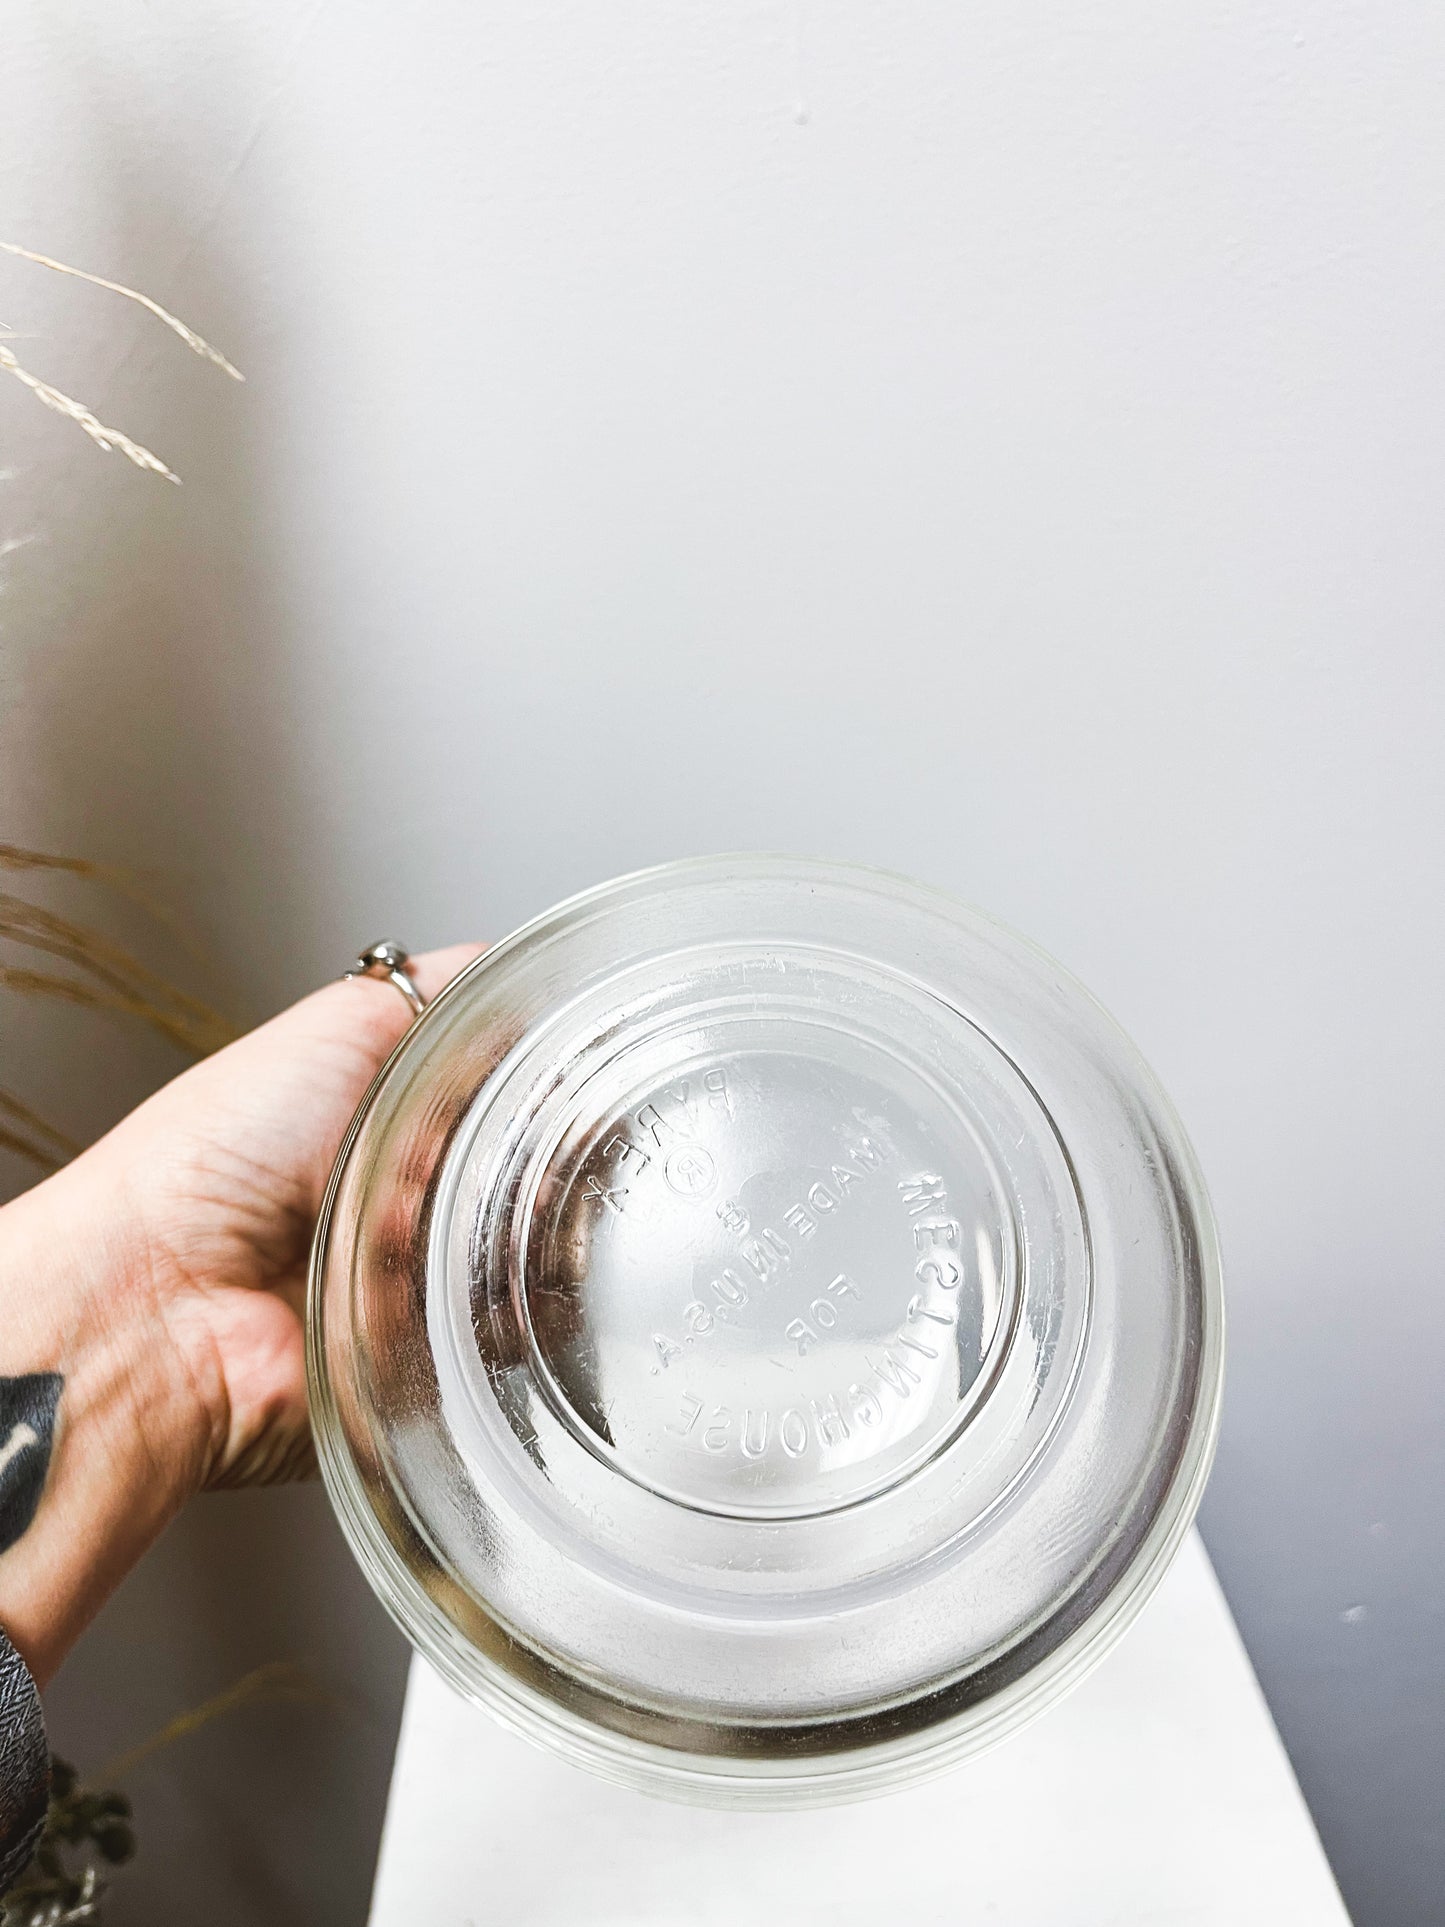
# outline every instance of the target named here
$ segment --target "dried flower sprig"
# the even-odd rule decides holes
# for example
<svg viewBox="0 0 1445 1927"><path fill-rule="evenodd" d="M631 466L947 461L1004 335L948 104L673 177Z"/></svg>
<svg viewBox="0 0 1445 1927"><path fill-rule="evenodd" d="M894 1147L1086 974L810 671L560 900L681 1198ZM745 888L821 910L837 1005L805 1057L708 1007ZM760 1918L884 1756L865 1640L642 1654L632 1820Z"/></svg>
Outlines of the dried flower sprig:
<svg viewBox="0 0 1445 1927"><path fill-rule="evenodd" d="M70 1763L52 1755L50 1799L43 1832L31 1864L0 1898L0 1927L77 1927L100 1920L107 1884L100 1867L124 1864L136 1851L129 1798L113 1788L142 1762L220 1717L252 1703L319 1700L325 1696L313 1678L300 1665L280 1660L261 1666L202 1704L175 1717L151 1737L105 1765L95 1778L104 1791L84 1787Z"/></svg>
<svg viewBox="0 0 1445 1927"><path fill-rule="evenodd" d="M0 1927L75 1927L98 1920L105 1886L95 1859L111 1865L123 1864L134 1852L130 1802L119 1792L92 1792L81 1786L73 1766L52 1756L50 1799L43 1833L31 1864L0 1901Z"/></svg>

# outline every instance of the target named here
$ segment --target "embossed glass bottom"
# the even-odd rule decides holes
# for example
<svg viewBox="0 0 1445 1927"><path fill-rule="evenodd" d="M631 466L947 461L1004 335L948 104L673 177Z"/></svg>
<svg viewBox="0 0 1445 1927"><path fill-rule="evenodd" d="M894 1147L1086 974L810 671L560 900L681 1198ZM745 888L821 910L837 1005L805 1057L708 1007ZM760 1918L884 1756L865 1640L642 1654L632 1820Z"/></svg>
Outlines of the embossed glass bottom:
<svg viewBox="0 0 1445 1927"><path fill-rule="evenodd" d="M680 1503L732 1515L788 1516L844 1506L886 1490L947 1443L960 1426L1017 1291L1016 1266L996 1179L967 1118L922 1074L844 1032L794 1023L721 1026L716 1048L632 1087L619 1103L575 1118L539 1170L519 1267L524 1322L539 1377L580 1437L628 1478Z"/></svg>
<svg viewBox="0 0 1445 1927"><path fill-rule="evenodd" d="M417 1025L364 1107L338 1166L314 1256L310 1336L317 1432L331 1494L380 1596L445 1674L517 1728L584 1765L656 1792L760 1804L857 1796L934 1769L1000 1735L1092 1663L1147 1593L1193 1515L1211 1449L1221 1363L1219 1279L1206 1203L1169 1107L1123 1036L1058 968L985 919L896 878L756 857L683 865L606 886L545 917L483 958Z"/></svg>

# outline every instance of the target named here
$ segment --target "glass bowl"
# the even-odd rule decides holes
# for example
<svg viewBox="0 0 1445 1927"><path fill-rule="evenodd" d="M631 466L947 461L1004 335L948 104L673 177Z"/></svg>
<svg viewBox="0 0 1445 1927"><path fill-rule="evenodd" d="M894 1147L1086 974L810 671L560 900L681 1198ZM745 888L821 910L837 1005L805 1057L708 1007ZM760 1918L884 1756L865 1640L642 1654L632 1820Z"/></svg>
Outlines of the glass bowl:
<svg viewBox="0 0 1445 1927"><path fill-rule="evenodd" d="M1222 1374L1222 1297L1214 1224L1194 1159L1169 1103L1132 1045L1089 994L1040 951L996 923L915 882L840 864L741 855L673 864L596 887L536 919L468 968L415 1023L365 1099L339 1157L316 1234L307 1325L312 1404L323 1477L359 1561L392 1616L443 1676L521 1734L614 1781L688 1800L770 1807L860 1797L927 1775L1000 1739L1074 1683L1120 1634L1160 1578L1196 1511L1214 1444Z"/></svg>

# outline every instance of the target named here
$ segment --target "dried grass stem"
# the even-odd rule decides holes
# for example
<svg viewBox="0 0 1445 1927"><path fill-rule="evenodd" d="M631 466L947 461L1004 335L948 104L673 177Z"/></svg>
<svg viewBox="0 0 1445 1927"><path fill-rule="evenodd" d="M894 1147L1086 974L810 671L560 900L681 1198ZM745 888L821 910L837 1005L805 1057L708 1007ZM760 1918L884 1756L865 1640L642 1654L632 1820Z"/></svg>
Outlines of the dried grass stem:
<svg viewBox="0 0 1445 1927"><path fill-rule="evenodd" d="M122 432L101 422L87 406L25 368L4 340L0 338L0 369L10 374L48 408L78 425L98 447L108 452L118 450L135 465L179 485L180 478L157 455ZM208 342L153 299L128 286L79 269L14 243L0 241L0 251L122 296L149 311L196 353L239 382L245 379L238 369Z"/></svg>
<svg viewBox="0 0 1445 1927"><path fill-rule="evenodd" d="M105 425L83 404L25 369L5 343L0 340L0 368L9 372L44 405L78 425L104 451L118 450L140 468L156 473L177 486L181 479L155 454L120 431Z"/></svg>
<svg viewBox="0 0 1445 1927"><path fill-rule="evenodd" d="M211 362L236 381L243 382L246 378L229 360L196 332L150 297L125 285L79 269L48 256L9 242L0 242L0 250L64 275L79 279L133 301L151 313L170 329L196 353Z"/></svg>

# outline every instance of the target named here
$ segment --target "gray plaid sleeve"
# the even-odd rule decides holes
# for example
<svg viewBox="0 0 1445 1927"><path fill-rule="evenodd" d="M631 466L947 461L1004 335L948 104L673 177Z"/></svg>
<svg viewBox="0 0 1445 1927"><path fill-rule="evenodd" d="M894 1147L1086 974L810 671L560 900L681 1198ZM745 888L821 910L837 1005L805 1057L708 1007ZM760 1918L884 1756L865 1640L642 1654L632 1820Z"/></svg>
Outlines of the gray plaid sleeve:
<svg viewBox="0 0 1445 1927"><path fill-rule="evenodd" d="M32 1857L45 1821L49 1790L49 1753L45 1725L38 1691L27 1666L7 1636L0 1629L0 1895L17 1879Z"/></svg>

